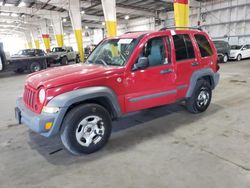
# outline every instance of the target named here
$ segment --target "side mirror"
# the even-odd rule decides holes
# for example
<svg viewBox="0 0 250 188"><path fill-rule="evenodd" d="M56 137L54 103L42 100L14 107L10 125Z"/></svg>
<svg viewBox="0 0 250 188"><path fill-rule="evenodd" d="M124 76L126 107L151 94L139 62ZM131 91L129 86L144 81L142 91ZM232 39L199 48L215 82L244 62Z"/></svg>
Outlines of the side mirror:
<svg viewBox="0 0 250 188"><path fill-rule="evenodd" d="M139 61L135 64L134 65L133 70L144 69L148 67L149 65L149 61L147 57L141 57L137 60Z"/></svg>

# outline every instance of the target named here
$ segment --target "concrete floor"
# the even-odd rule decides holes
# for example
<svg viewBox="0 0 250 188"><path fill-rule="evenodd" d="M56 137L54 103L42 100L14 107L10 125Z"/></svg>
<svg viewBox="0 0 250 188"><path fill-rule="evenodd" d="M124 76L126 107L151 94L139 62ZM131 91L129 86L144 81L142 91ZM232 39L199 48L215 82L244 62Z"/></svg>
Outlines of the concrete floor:
<svg viewBox="0 0 250 188"><path fill-rule="evenodd" d="M250 187L250 83L250 60L245 60L241 62L231 62L227 64L221 64L221 80L218 88L214 91L212 103L208 110L204 114L194 115L189 113L180 105L172 105L144 111L133 115L115 123L113 133L110 141L104 149L91 155L78 157L70 155L63 149L57 138L47 139L29 131L24 125L17 125L14 116L15 98L21 93L25 76L8 73L0 74L0 187L80 187L104 187L117 188L123 187L140 188L151 187L177 188L182 187L189 188L241 188Z"/></svg>

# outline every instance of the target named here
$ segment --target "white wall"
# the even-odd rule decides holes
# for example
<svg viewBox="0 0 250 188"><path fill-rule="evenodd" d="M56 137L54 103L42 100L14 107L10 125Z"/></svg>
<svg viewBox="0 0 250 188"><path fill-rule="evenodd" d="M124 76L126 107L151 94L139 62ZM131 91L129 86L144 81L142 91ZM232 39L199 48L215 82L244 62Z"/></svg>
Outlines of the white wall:
<svg viewBox="0 0 250 188"><path fill-rule="evenodd" d="M223 39L230 42L232 44L241 44L250 43L250 0L229 0L225 1L219 0L213 0L209 2L202 3L201 13L203 18L201 24L205 30L209 33L212 38L219 39ZM197 18L198 8L191 8L190 13L190 18L191 26L197 26ZM196 6L199 6L198 2Z"/></svg>

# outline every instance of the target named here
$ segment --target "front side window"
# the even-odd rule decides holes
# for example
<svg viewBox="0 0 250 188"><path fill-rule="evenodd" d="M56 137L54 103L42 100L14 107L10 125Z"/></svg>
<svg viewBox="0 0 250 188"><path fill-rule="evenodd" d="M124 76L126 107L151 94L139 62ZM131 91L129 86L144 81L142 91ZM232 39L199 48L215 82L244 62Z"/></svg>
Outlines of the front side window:
<svg viewBox="0 0 250 188"><path fill-rule="evenodd" d="M185 34L181 34L177 35L174 35L173 37L175 48L176 57L176 61L180 61L190 59L194 59L195 57L194 49L192 43L191 39L190 39L189 35Z"/></svg>
<svg viewBox="0 0 250 188"><path fill-rule="evenodd" d="M231 50L239 50L244 46L240 45L233 45L229 48L231 48Z"/></svg>
<svg viewBox="0 0 250 188"><path fill-rule="evenodd" d="M117 66L121 66L125 65L132 53L137 43L138 39L108 39L110 40L106 40L96 47L96 48L87 59L87 63L94 64L100 64Z"/></svg>
<svg viewBox="0 0 250 188"><path fill-rule="evenodd" d="M35 56L35 51L32 49L25 49L27 50L22 50L18 52L18 55L31 56Z"/></svg>
<svg viewBox="0 0 250 188"><path fill-rule="evenodd" d="M52 52L65 52L66 50L64 48L58 47L56 47L52 49Z"/></svg>
<svg viewBox="0 0 250 188"><path fill-rule="evenodd" d="M138 59L141 57L147 57L149 62L149 66L154 66L166 64L168 63L165 45L164 39L162 37L158 37L156 38L150 39L145 45L141 53L140 54Z"/></svg>
<svg viewBox="0 0 250 188"><path fill-rule="evenodd" d="M207 39L204 35L195 35L195 38L197 43L202 57L207 57L212 55L213 54L212 49L210 45L208 40Z"/></svg>

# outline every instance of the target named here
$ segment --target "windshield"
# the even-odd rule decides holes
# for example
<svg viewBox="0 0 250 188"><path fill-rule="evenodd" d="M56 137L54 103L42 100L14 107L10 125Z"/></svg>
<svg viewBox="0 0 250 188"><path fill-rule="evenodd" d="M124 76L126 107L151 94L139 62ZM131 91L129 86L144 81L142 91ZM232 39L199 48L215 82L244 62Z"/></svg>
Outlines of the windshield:
<svg viewBox="0 0 250 188"><path fill-rule="evenodd" d="M240 50L242 47L242 45L232 45L231 48L233 50Z"/></svg>
<svg viewBox="0 0 250 188"><path fill-rule="evenodd" d="M34 50L26 49L28 50L21 50L16 54L20 55L33 56L34 56Z"/></svg>
<svg viewBox="0 0 250 188"><path fill-rule="evenodd" d="M64 52L65 50L65 49L58 47L56 47L52 49L52 52Z"/></svg>
<svg viewBox="0 0 250 188"><path fill-rule="evenodd" d="M135 48L137 39L111 39L103 42L99 45L96 48L87 59L87 63L96 64L112 65L117 66L124 66Z"/></svg>
<svg viewBox="0 0 250 188"><path fill-rule="evenodd" d="M216 47L216 48L220 48L227 47L227 43L219 41L214 41L214 43Z"/></svg>

